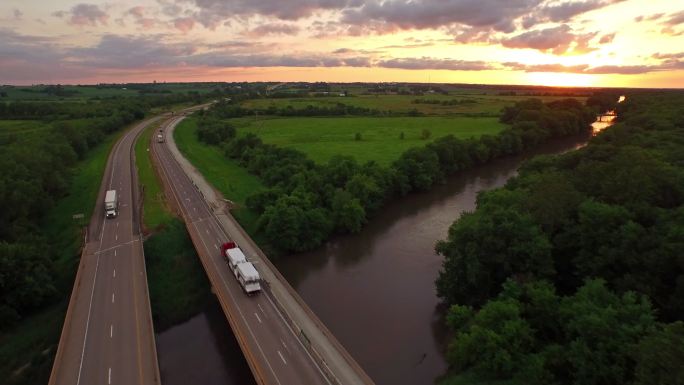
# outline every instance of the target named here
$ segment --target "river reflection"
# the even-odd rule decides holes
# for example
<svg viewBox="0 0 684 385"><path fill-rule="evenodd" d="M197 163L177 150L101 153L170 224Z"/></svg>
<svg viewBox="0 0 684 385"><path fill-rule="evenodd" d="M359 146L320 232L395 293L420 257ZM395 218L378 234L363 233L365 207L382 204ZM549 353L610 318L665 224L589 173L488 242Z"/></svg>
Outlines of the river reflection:
<svg viewBox="0 0 684 385"><path fill-rule="evenodd" d="M219 304L216 299L212 299L205 310L184 323L159 333L156 338L161 378L163 385L186 385L190 384L213 385L250 385L255 383L251 372Z"/></svg>
<svg viewBox="0 0 684 385"><path fill-rule="evenodd" d="M343 344L378 385L429 384L447 370L444 354L447 331L434 285L442 260L434 251L435 242L446 237L449 226L462 212L474 210L477 192L502 186L512 177L525 157L511 157L459 174L427 193L413 194L395 201L383 209L359 234L334 238L323 247L312 252L289 256L274 262L281 272L338 339ZM535 153L551 154L582 147L588 140L587 136L549 144Z"/></svg>

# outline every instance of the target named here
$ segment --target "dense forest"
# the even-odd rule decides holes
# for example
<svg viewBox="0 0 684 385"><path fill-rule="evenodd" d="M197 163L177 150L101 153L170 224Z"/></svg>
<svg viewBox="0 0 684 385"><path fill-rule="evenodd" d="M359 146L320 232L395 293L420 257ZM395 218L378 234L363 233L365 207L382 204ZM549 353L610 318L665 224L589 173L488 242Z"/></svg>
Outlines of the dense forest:
<svg viewBox="0 0 684 385"><path fill-rule="evenodd" d="M443 383L459 383L462 376L475 379L470 383L551 384L681 384L684 377L684 195L684 95L680 92L636 92L618 105L619 123L592 139L585 148L558 156L542 156L525 163L517 177L510 180L504 188L480 194L476 211L462 215L450 228L447 239L438 243L435 250L446 258L436 283L439 296L449 305L448 323L454 334L447 353L451 371ZM528 112L508 110L503 116L516 120ZM610 106L609 98L593 98L590 103L603 107Z"/></svg>
<svg viewBox="0 0 684 385"><path fill-rule="evenodd" d="M74 167L89 151L99 144L109 135L136 120L142 119L152 106L196 101L197 94L178 94L167 97L135 98L114 98L104 101L50 101L32 102L20 101L0 102L0 119L30 119L37 129L11 130L0 135L0 239L0 331L17 324L25 316L47 304L64 297L65 293L61 293L56 281L53 241L42 233L41 226L44 216L68 191Z"/></svg>
<svg viewBox="0 0 684 385"><path fill-rule="evenodd" d="M260 216L259 227L271 244L282 251L300 251L312 249L320 245L334 233L358 232L371 215L382 207L388 199L415 191L425 191L444 180L445 176L500 157L521 153L551 138L577 134L588 131L595 117L593 110L573 99L560 100L546 104L536 99L529 99L506 109L501 119L511 126L497 135L464 140L450 136L442 137L423 147L408 150L388 168L373 162L358 164L352 157L336 156L325 165L317 165L300 152L263 143L260 138L252 134L236 137L234 128L219 119L229 115L234 106L222 102L200 117L197 134L199 139L209 144L221 145L227 157L236 160L249 171L258 176L268 188L248 198L246 205Z"/></svg>

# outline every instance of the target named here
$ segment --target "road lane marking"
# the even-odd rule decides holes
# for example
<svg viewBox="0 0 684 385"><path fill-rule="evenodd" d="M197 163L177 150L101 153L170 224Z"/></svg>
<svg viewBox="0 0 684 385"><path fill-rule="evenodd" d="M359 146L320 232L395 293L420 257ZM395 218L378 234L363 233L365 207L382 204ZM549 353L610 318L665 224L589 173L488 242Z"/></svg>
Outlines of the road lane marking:
<svg viewBox="0 0 684 385"><path fill-rule="evenodd" d="M111 384L111 366L108 370L108 384Z"/></svg>
<svg viewBox="0 0 684 385"><path fill-rule="evenodd" d="M240 308L241 307L235 307L238 312L257 347L261 355L264 359L276 382L276 383L280 385L281 383L270 362L258 341L252 329L246 319L244 314ZM211 263L214 265L214 271L216 271L218 275L218 279L220 280L227 292L233 302L233 303L237 303L235 297L231 290L229 289L225 280L221 276L219 272L218 274L219 269L214 259L210 258ZM203 237L199 237L205 249L209 249L208 246L202 238ZM196 231L198 231L197 225L195 224ZM322 369L318 368L320 372Z"/></svg>
<svg viewBox="0 0 684 385"><path fill-rule="evenodd" d="M277 352L284 364L287 365L287 363L282 354L280 350L277 350Z"/></svg>
<svg viewBox="0 0 684 385"><path fill-rule="evenodd" d="M110 338L114 337L113 336L113 325L110 325Z"/></svg>
<svg viewBox="0 0 684 385"><path fill-rule="evenodd" d="M263 323L262 322L260 318L256 312L254 314L257 319L259 323Z"/></svg>
<svg viewBox="0 0 684 385"><path fill-rule="evenodd" d="M118 234L115 234L115 240L119 241L118 240Z"/></svg>
<svg viewBox="0 0 684 385"><path fill-rule="evenodd" d="M318 370L324 380L330 385L332 385L331 381L330 381L316 361L313 358L310 353L299 338L290 325L285 319L283 315L279 312L276 306L268 295L264 295L270 303L274 310L278 315L282 321L290 331L295 340L298 342L302 349L307 355L311 361Z"/></svg>
<svg viewBox="0 0 684 385"><path fill-rule="evenodd" d="M285 349L291 354L291 353L288 346L286 344L282 339L282 337L280 340Z"/></svg>
<svg viewBox="0 0 684 385"><path fill-rule="evenodd" d="M114 303L115 301L115 295L116 294L112 293L112 298L111 302Z"/></svg>
<svg viewBox="0 0 684 385"><path fill-rule="evenodd" d="M208 235L209 234L209 230L207 229L205 229L206 234Z"/></svg>
<svg viewBox="0 0 684 385"><path fill-rule="evenodd" d="M116 223L116 227L118 228L119 227L119 223L117 221Z"/></svg>
<svg viewBox="0 0 684 385"><path fill-rule="evenodd" d="M218 247L215 243L214 245L215 249L219 250L218 249Z"/></svg>
<svg viewBox="0 0 684 385"><path fill-rule="evenodd" d="M117 251L115 248L114 252L114 256L117 256Z"/></svg>
<svg viewBox="0 0 684 385"><path fill-rule="evenodd" d="M258 307L264 315L265 317L266 315L266 314L264 310L261 306L260 304L257 304Z"/></svg>
<svg viewBox="0 0 684 385"><path fill-rule="evenodd" d="M113 272L113 276L115 279L116 275L116 269L114 269Z"/></svg>

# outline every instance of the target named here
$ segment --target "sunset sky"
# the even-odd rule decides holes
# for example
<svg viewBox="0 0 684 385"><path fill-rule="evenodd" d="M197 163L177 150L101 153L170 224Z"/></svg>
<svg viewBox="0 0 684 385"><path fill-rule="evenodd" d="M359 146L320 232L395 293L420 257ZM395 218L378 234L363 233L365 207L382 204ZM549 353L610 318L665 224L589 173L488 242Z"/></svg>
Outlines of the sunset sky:
<svg viewBox="0 0 684 385"><path fill-rule="evenodd" d="M684 87L684 1L680 0L398 0L291 0L271 1L247 0L136 0L93 2L59 0L1 0L0 5L0 84L184 81L380 81L522 84L587 86Z"/></svg>

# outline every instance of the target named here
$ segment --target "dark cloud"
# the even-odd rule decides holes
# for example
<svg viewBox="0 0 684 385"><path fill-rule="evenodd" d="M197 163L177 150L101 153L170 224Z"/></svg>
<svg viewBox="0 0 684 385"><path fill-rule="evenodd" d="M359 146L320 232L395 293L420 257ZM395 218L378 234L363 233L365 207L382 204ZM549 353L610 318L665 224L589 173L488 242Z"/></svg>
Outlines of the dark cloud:
<svg viewBox="0 0 684 385"><path fill-rule="evenodd" d="M544 0L445 0L439 1L417 0L402 0L400 1L367 1L361 8L343 10L342 22L347 24L368 26L375 22L381 23L388 28L409 29L427 29L459 24L475 27L487 27L497 31L506 32L515 31L514 20L528 13Z"/></svg>
<svg viewBox="0 0 684 385"><path fill-rule="evenodd" d="M611 43L614 39L616 35L616 33L609 33L611 34L606 34L602 36L599 40L599 44L606 44Z"/></svg>
<svg viewBox="0 0 684 385"><path fill-rule="evenodd" d="M234 67L368 67L372 65L370 57L359 57L343 58L326 55L310 54L275 55L263 54L244 54L238 55L219 52L214 52L195 55L187 62L194 65L231 68Z"/></svg>
<svg viewBox="0 0 684 385"><path fill-rule="evenodd" d="M265 23L267 24L262 24L250 30L247 34L254 37L260 37L270 35L295 35L301 30L298 26L294 24L276 23Z"/></svg>
<svg viewBox="0 0 684 385"><path fill-rule="evenodd" d="M191 17L182 17L180 18L176 18L173 22L174 27L180 31L184 33L186 33L192 30L195 24L195 19Z"/></svg>
<svg viewBox="0 0 684 385"><path fill-rule="evenodd" d="M14 19L19 20L21 20L23 16L24 15L22 11L18 9L13 9L13 15Z"/></svg>
<svg viewBox="0 0 684 385"><path fill-rule="evenodd" d="M266 16L278 18L284 20L296 20L310 16L318 11L327 10L338 10L350 6L357 6L361 0L299 0L277 1L237 0L226 1L224 0L181 0L182 2L191 4L195 6L199 9L195 16L198 21L208 28L214 28L229 19L237 17L248 17L256 15Z"/></svg>
<svg viewBox="0 0 684 385"><path fill-rule="evenodd" d="M472 61L449 59L442 59L424 57L420 58L398 58L383 60L376 62L375 65L379 67L390 68L408 69L413 70L423 70L427 69L440 70L477 71L488 70L494 69L491 64L483 61Z"/></svg>
<svg viewBox="0 0 684 385"><path fill-rule="evenodd" d="M593 51L596 49L590 46L590 41L598 34L594 33L575 34L572 29L567 25L563 24L556 27L530 31L501 40L501 44L505 47L522 49L527 48L535 49L544 52L550 52L557 55L569 53L577 54L581 54Z"/></svg>
<svg viewBox="0 0 684 385"><path fill-rule="evenodd" d="M53 13L52 15L60 18L69 17L67 22L72 25L79 26L96 26L99 24L106 25L109 18L109 15L97 5L93 4L80 3L71 8L69 11L58 11Z"/></svg>
<svg viewBox="0 0 684 385"><path fill-rule="evenodd" d="M658 14L654 14L647 16L639 16L634 19L636 22L647 21L651 21L659 19L665 15L664 13L656 13Z"/></svg>
<svg viewBox="0 0 684 385"><path fill-rule="evenodd" d="M584 1L565 1L561 3L555 3L551 5L547 5L541 8L540 13L545 16L546 21L561 22L568 21L578 15L624 1L626 0L586 0Z"/></svg>
<svg viewBox="0 0 684 385"><path fill-rule="evenodd" d="M145 7L141 6L136 6L131 8L125 12L124 16L131 16L135 21L135 23L144 29L149 29L161 23L157 19L145 16ZM123 19L116 20L122 24L123 24Z"/></svg>
<svg viewBox="0 0 684 385"><path fill-rule="evenodd" d="M677 53L664 53L666 54L656 53L651 56L656 59L662 60L683 59L684 59L684 52L679 52Z"/></svg>
<svg viewBox="0 0 684 385"><path fill-rule="evenodd" d="M72 49L69 53L79 65L101 68L126 68L130 69L157 66L173 66L186 60L196 52L196 46L191 42L180 44L165 43L163 35L139 37L114 35L104 35L96 46Z"/></svg>
<svg viewBox="0 0 684 385"><path fill-rule="evenodd" d="M677 26L683 23L684 23L684 10L675 13L669 14L666 19L661 23L671 27Z"/></svg>

